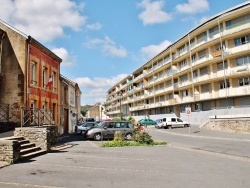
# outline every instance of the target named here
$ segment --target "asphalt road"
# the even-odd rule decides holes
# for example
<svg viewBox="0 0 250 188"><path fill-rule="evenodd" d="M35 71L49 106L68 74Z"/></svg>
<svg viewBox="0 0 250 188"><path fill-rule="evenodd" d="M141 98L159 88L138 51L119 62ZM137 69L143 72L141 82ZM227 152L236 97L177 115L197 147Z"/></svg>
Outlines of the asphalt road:
<svg viewBox="0 0 250 188"><path fill-rule="evenodd" d="M150 188L154 187L161 188L165 187L176 188L184 187L186 188L205 187L233 188L250 187L250 139L249 135L230 134L204 131L197 129L174 129L170 130L149 128L146 130L152 135L155 140L164 140L170 143L166 146L143 147L99 148L101 142L89 141L83 140L81 136L77 135L70 135L61 139L62 143L66 144L69 148L40 156L25 162L11 165L0 169L0 188L33 187L44 188L57 187L78 188L86 187L131 188Z"/></svg>

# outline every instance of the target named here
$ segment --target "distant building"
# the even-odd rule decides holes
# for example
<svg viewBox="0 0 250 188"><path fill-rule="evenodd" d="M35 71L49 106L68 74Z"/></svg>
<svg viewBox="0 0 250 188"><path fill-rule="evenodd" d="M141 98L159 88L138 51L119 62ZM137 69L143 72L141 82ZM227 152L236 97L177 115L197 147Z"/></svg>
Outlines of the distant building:
<svg viewBox="0 0 250 188"><path fill-rule="evenodd" d="M78 119L82 118L81 113L81 92L79 87L78 84L61 75L60 74L61 88L61 126L62 124L60 131L62 133L66 133L73 132L75 127L77 124Z"/></svg>
<svg viewBox="0 0 250 188"><path fill-rule="evenodd" d="M92 107L87 111L86 116L87 118L91 118L90 117L95 119L97 121L106 120L104 119L109 119L109 116L106 115L106 111L105 106L104 106L99 103L98 103Z"/></svg>

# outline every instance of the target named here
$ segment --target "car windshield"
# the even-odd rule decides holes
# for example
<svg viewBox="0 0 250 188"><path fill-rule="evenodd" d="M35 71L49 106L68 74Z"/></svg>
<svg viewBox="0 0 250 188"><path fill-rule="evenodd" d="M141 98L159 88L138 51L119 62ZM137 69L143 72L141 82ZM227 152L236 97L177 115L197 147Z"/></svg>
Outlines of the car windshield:
<svg viewBox="0 0 250 188"><path fill-rule="evenodd" d="M102 127L102 125L106 122L100 122L93 127L98 128Z"/></svg>

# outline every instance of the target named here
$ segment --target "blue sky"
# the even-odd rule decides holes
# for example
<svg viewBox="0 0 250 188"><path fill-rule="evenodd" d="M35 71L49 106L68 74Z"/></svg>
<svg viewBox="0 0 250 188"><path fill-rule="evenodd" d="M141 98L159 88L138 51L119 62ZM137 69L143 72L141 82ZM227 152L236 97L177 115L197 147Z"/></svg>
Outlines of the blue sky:
<svg viewBox="0 0 250 188"><path fill-rule="evenodd" d="M81 101L82 105L89 104L94 104L98 102L104 102L106 98L107 90L141 66L172 43L177 40L193 28L209 18L223 11L246 1L244 0L0 0L0 19L4 21L28 35L30 35L56 54L63 59L61 66L61 74L78 83L82 92Z"/></svg>

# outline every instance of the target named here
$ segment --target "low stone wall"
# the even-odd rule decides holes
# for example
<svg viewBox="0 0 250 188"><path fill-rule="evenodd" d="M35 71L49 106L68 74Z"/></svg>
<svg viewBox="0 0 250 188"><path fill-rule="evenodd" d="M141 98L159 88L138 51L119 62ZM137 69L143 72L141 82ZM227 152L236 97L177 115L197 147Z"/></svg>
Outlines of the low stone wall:
<svg viewBox="0 0 250 188"><path fill-rule="evenodd" d="M19 142L15 140L8 140L0 139L0 161L7 161L8 163L12 163L17 161L20 157L20 152L21 148Z"/></svg>
<svg viewBox="0 0 250 188"><path fill-rule="evenodd" d="M244 120L244 119L237 120L233 119L230 120L226 119L210 119L210 122L209 122L201 128L209 129L210 130L221 131L234 133L249 134L250 134L250 120L248 119Z"/></svg>
<svg viewBox="0 0 250 188"><path fill-rule="evenodd" d="M44 150L49 151L51 147L57 143L58 137L58 130L57 126L52 126L47 125L49 126L35 127L28 127L16 128L14 132L14 136L22 136L27 139L32 143L36 144L36 145Z"/></svg>

